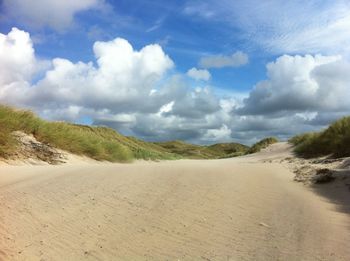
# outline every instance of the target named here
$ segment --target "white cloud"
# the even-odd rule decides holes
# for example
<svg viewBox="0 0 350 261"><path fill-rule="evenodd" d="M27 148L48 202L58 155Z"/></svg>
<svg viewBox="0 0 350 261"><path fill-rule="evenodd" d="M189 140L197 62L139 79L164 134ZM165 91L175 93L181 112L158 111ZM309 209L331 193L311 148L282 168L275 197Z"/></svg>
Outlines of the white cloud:
<svg viewBox="0 0 350 261"><path fill-rule="evenodd" d="M161 115L163 113L167 113L171 112L174 105L174 101L172 101L162 106L159 110L158 114Z"/></svg>
<svg viewBox="0 0 350 261"><path fill-rule="evenodd" d="M185 118L195 118L199 119L203 118L203 116L212 114L218 112L221 108L219 102L219 100L210 88L196 88L194 91L190 90L183 92L182 97L176 100L172 108L172 111L168 114L174 115Z"/></svg>
<svg viewBox="0 0 350 261"><path fill-rule="evenodd" d="M309 55L303 56L293 56L285 55L280 57L274 62L267 64L267 71L268 79L258 83L251 92L248 98L244 100L244 105L239 111L243 114L258 114L279 113L287 111L319 111L330 110L337 111L346 109L350 109L350 105L345 97L350 97L350 90L349 86L350 78L349 74L350 64L342 60L340 56L323 56L319 55L313 56Z"/></svg>
<svg viewBox="0 0 350 261"><path fill-rule="evenodd" d="M239 67L247 64L249 61L248 55L240 51L237 51L230 56L218 55L203 57L201 58L199 62L199 66L203 68L212 68L233 67Z"/></svg>
<svg viewBox="0 0 350 261"><path fill-rule="evenodd" d="M144 98L148 98L157 81L161 79L169 69L173 67L173 62L163 51L159 45L149 45L143 48L139 51L134 50L130 44L124 39L119 38L108 42L96 42L93 49L97 60L97 67L94 66L92 62L86 63L81 62L75 63L65 59L57 58L52 61L53 65L52 69L46 72L46 76L35 85L32 99L49 106L53 103L67 104L74 104L90 108L99 109L106 108L114 112L123 112L143 110L148 111L156 111L163 101L154 96L151 103L144 102Z"/></svg>
<svg viewBox="0 0 350 261"><path fill-rule="evenodd" d="M173 67L173 62L163 51L159 45L149 45L136 52L126 40L118 38L109 42L95 42L94 51L97 62L97 68L92 62L86 63L81 62L73 63L67 59L57 58L53 59L51 69L47 70L44 77L30 88L32 75L38 68L38 61L35 57L29 34L14 28L8 35L0 34L0 67L3 69L0 76L1 84L0 100L15 103L21 103L25 100L45 106L51 106L61 104L59 106L74 105L98 109L105 108L116 111L135 110L143 109L157 111L159 103L164 102L158 97L154 97L155 102L150 104L142 102L144 97L148 97L156 82L162 78L169 69Z"/></svg>
<svg viewBox="0 0 350 261"><path fill-rule="evenodd" d="M165 54L160 46L156 44L146 46L139 51L135 51L128 41L117 37L115 40L107 42L95 42L93 47L101 75L105 77L121 80L124 85L134 81L139 81L138 77L142 79L143 85L161 76L169 69L173 67L173 61Z"/></svg>
<svg viewBox="0 0 350 261"><path fill-rule="evenodd" d="M96 42L93 47L96 61L87 63L81 62L74 63L64 58L56 58L50 61L51 66L46 71L43 77L33 84L31 79L39 66L29 34L19 30L15 29L7 35L0 34L0 68L7 69L0 72L0 102L34 109L46 118L76 121L83 117L89 117L97 124L102 124L114 127L130 135L135 135L154 140L175 137L198 141L208 128L213 129L218 128L222 125L221 118L221 109L218 98L211 91L209 87L193 89L182 80L183 76L174 74L167 76L174 65L173 61L165 54L159 45L148 45L139 50L134 50L130 43L124 39L119 38L106 42ZM14 55L19 47L19 51L20 56Z"/></svg>
<svg viewBox="0 0 350 261"><path fill-rule="evenodd" d="M4 85L16 82L24 81L31 77L35 70L35 65L36 63L34 55L34 51L30 37L28 33L21 31L15 28L14 27L8 35L0 34L0 69L1 73L0 76L0 85Z"/></svg>
<svg viewBox="0 0 350 261"><path fill-rule="evenodd" d="M104 4L104 0L76 0L72 1L68 0L19 0L4 0L4 8L8 16L35 27L50 27L57 30L63 30L72 25L75 14L79 12L91 9L101 9Z"/></svg>
<svg viewBox="0 0 350 261"><path fill-rule="evenodd" d="M209 71L204 69L191 68L191 69L187 71L187 75L192 78L196 80L201 80L208 81L211 77L211 75Z"/></svg>
<svg viewBox="0 0 350 261"><path fill-rule="evenodd" d="M31 79L38 73L48 68L51 62L37 59L35 56L33 45L29 34L16 28L12 28L12 30L6 35L0 33L0 101L7 102L11 102L21 104L25 102L27 91L29 91L30 83Z"/></svg>
<svg viewBox="0 0 350 261"><path fill-rule="evenodd" d="M203 139L207 141L218 142L223 142L227 141L232 140L231 136L232 132L224 123L221 128L217 129L211 129L207 130L203 137Z"/></svg>

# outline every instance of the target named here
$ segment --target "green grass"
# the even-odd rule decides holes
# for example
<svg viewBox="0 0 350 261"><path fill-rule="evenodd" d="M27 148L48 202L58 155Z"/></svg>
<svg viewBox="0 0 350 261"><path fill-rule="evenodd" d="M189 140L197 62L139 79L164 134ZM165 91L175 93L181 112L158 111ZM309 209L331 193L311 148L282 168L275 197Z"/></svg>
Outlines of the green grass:
<svg viewBox="0 0 350 261"><path fill-rule="evenodd" d="M267 137L269 138L265 138L256 143L252 146L251 146L247 152L249 154L259 152L260 150L265 148L272 144L277 143L278 141L278 139L274 137Z"/></svg>
<svg viewBox="0 0 350 261"><path fill-rule="evenodd" d="M333 123L326 129L324 131L312 133L307 133L300 135L298 135L290 139L289 142L295 145L295 151L297 155L307 158L329 155L336 158L341 157L345 157L350 156L350 117L345 117L338 120Z"/></svg>

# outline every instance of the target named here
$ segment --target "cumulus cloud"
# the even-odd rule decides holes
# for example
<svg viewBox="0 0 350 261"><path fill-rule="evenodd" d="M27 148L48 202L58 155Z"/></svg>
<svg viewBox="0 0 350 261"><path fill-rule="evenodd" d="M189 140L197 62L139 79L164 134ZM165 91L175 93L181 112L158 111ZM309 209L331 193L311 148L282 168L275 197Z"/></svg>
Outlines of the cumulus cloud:
<svg viewBox="0 0 350 261"><path fill-rule="evenodd" d="M103 124L116 128L126 134L133 135L152 140L161 140L175 138L198 140L203 136L207 129L220 128L221 124L220 115L222 110L219 100L209 87L195 88L188 86L181 75L171 73L174 63L158 44L148 45L136 51L127 40L119 38L106 42L94 42L93 49L96 61L86 62L75 62L62 58L55 58L50 61L50 66L46 70L43 77L36 79L35 84L31 80L40 66L35 54L32 42L28 33L14 28L8 35L0 34L0 66L2 70L0 76L0 102L34 109L46 118L76 121L83 117L90 117L95 124Z"/></svg>
<svg viewBox="0 0 350 261"><path fill-rule="evenodd" d="M31 77L35 69L35 62L34 51L30 37L28 33L19 30L14 28L7 34L9 35L0 34L0 72L1 70L0 79L0 84L2 86L16 82L21 82Z"/></svg>
<svg viewBox="0 0 350 261"><path fill-rule="evenodd" d="M224 123L221 128L217 129L211 129L207 130L203 137L204 140L216 142L218 141L222 142L224 141L228 141L232 140L231 136L232 132L233 131L229 128Z"/></svg>
<svg viewBox="0 0 350 261"><path fill-rule="evenodd" d="M249 61L248 55L240 51L238 51L229 56L219 55L218 55L203 57L201 58L199 62L199 66L203 68L212 68L233 67L239 67L247 64Z"/></svg>
<svg viewBox="0 0 350 261"><path fill-rule="evenodd" d="M25 102L26 91L29 90L31 79L37 74L47 69L50 65L48 61L41 60L36 58L32 42L29 34L16 28L12 28L12 30L6 35L0 33L0 101L7 102L11 102L21 104Z"/></svg>
<svg viewBox="0 0 350 261"><path fill-rule="evenodd" d="M350 65L339 56L323 56L319 55L313 56L309 55L301 56L293 56L285 55L280 57L274 62L267 64L267 73L268 79L257 84L250 93L249 97L244 100L244 106L238 111L243 114L263 114L293 111L320 111L329 110L336 111L349 109L350 105L345 97L350 97L349 79L349 73Z"/></svg>
<svg viewBox="0 0 350 261"><path fill-rule="evenodd" d="M210 71L203 69L192 68L187 71L187 75L192 78L196 80L201 80L208 81L211 77Z"/></svg>
<svg viewBox="0 0 350 261"><path fill-rule="evenodd" d="M350 114L350 105L347 98L350 97L350 77L348 73L350 69L350 64L340 56L327 56L315 55L295 56L283 55L267 65L267 79L256 84L247 98L243 99L243 103L239 104L231 109L232 123L231 128L235 138L244 140L251 143L262 137L273 135L285 139L295 134L310 131L314 131L326 126L335 120L343 116Z"/></svg>
<svg viewBox="0 0 350 261"><path fill-rule="evenodd" d="M120 111L125 110L129 107L133 109L130 103L134 103L136 109L140 107L150 110L158 110L150 105L140 103L140 97L147 97L157 81L164 76L167 71L173 67L173 62L163 51L159 45L149 45L136 52L126 40L120 38L107 42L96 42L93 47L96 59L97 67L91 62L86 63L80 62L74 63L64 58L56 58L51 61L51 68L45 72L45 76L41 79L31 88L24 88L31 85L31 77L38 68L38 63L29 34L14 28L8 35L0 34L0 53L2 74L0 78L1 84L1 99L11 101L26 99L44 106L51 106L56 103L64 105L71 104L99 109L106 108ZM15 85L19 88L10 87Z"/></svg>
<svg viewBox="0 0 350 261"><path fill-rule="evenodd" d="M194 90L189 90L183 93L181 99L176 100L171 111L167 114L176 115L181 117L190 118L201 118L205 115L209 115L215 113L221 109L218 98L215 95L209 88L197 88Z"/></svg>
<svg viewBox="0 0 350 261"><path fill-rule="evenodd" d="M162 97L158 94L150 96L151 91L155 85L173 65L172 61L163 51L159 45L149 45L143 48L139 51L134 50L128 41L117 37L115 40L107 42L96 42L93 49L95 54L97 66L95 67L92 62L86 63L81 62L75 63L65 59L59 58L52 59L52 69L47 71L45 77L37 83L32 94L32 100L50 106L54 103L62 105L67 104L73 104L98 110L103 109L107 109L113 112L131 112L141 110L147 112L153 112L157 111L162 102L167 102L165 95ZM144 98L149 98L150 102L144 102Z"/></svg>
<svg viewBox="0 0 350 261"><path fill-rule="evenodd" d="M76 13L92 9L102 8L104 4L104 0L76 0L72 1L66 0L49 0L51 1L43 0L4 0L3 6L7 15L12 18L35 27L49 27L58 30L64 30L72 24Z"/></svg>

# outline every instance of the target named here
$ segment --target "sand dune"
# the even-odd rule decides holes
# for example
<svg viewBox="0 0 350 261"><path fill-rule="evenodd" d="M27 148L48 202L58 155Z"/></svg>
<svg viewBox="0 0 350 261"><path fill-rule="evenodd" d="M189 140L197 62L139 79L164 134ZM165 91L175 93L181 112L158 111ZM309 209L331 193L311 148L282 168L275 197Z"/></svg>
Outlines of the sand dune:
<svg viewBox="0 0 350 261"><path fill-rule="evenodd" d="M269 150L254 156L221 160L188 160L161 162L139 162L132 164L98 164L86 163L55 166L0 166L0 260L7 260L350 260L349 214L339 212L337 206L300 184L293 182L293 174L278 163L260 163L263 157L275 157L289 151L283 146L278 152Z"/></svg>

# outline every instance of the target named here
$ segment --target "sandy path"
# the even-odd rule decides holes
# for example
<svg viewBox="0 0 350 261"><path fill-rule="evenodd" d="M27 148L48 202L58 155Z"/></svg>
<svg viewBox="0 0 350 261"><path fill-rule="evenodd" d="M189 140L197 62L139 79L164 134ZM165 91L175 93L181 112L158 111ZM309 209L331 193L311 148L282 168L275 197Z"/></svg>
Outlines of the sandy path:
<svg viewBox="0 0 350 261"><path fill-rule="evenodd" d="M350 260L349 216L335 211L335 206L292 181L292 174L280 165L254 162L254 158L205 161L181 161L154 163L141 162L133 164L92 164L49 166L0 167L0 260L224 260Z"/></svg>

